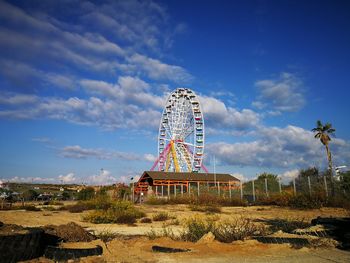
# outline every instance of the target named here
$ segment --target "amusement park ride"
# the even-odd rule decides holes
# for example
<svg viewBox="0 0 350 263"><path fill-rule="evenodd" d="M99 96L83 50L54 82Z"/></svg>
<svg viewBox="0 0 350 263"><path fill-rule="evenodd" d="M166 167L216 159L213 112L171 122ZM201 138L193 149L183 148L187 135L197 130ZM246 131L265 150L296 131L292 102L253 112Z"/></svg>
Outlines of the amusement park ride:
<svg viewBox="0 0 350 263"><path fill-rule="evenodd" d="M201 108L198 98L192 90L185 88L178 88L168 97L161 119L159 128L158 145L158 158L150 170L152 171L158 166L158 171L171 172L198 172L202 169L206 172L208 172L202 163L204 150L204 144L205 134L203 114Z"/></svg>
<svg viewBox="0 0 350 263"><path fill-rule="evenodd" d="M203 114L198 98L192 90L185 88L178 88L170 94L166 101L160 122L158 140L158 157L150 171L145 171L138 181L133 192L142 195L151 192L163 196L165 192L169 197L172 192L175 196L180 187L182 195L185 192L189 193L191 186L195 186L199 194L199 186L205 184L208 188L217 188L219 192L221 187L226 188L230 188L240 180L228 174L210 174L203 164L205 133ZM202 169L204 173L199 173Z"/></svg>

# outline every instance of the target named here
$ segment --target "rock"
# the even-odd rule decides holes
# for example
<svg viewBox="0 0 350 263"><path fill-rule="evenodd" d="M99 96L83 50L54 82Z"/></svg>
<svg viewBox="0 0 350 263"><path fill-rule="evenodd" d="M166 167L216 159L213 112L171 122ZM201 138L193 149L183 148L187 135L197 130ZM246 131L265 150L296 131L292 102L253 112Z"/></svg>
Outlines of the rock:
<svg viewBox="0 0 350 263"><path fill-rule="evenodd" d="M196 242L198 243L209 243L214 241L215 239L215 237L213 233L211 232L209 232L203 236L202 237L201 239Z"/></svg>

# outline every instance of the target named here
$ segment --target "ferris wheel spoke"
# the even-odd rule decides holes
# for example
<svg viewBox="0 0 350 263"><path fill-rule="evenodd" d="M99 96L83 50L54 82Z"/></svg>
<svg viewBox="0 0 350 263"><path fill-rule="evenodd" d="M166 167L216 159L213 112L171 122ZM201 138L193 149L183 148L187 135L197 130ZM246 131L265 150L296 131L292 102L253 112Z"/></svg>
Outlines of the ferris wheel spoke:
<svg viewBox="0 0 350 263"><path fill-rule="evenodd" d="M196 147L196 145L190 143L184 142L178 142L184 145L193 146L191 147Z"/></svg>

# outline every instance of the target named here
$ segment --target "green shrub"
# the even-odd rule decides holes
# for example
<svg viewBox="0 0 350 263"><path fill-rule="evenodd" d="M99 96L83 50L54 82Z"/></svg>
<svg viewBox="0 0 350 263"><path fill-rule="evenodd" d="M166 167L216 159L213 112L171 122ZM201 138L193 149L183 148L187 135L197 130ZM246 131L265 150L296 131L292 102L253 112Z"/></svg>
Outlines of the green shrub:
<svg viewBox="0 0 350 263"><path fill-rule="evenodd" d="M213 221L209 220L204 221L203 219L197 218L190 218L185 224L185 229L181 234L180 236L181 240L185 241L196 242L206 234L210 232L213 232L215 225Z"/></svg>
<svg viewBox="0 0 350 263"><path fill-rule="evenodd" d="M140 223L152 223L152 219L147 217L144 217L140 219Z"/></svg>
<svg viewBox="0 0 350 263"><path fill-rule="evenodd" d="M164 198L158 198L154 196L149 196L151 197L148 197L146 202L144 203L151 205L163 205L168 204L168 200Z"/></svg>
<svg viewBox="0 0 350 263"><path fill-rule="evenodd" d="M63 203L58 201L52 200L48 202L48 205L53 205L60 206L65 205Z"/></svg>
<svg viewBox="0 0 350 263"><path fill-rule="evenodd" d="M78 200L88 200L92 199L95 195L95 191L93 187L87 187L81 190L80 191L77 195Z"/></svg>
<svg viewBox="0 0 350 263"><path fill-rule="evenodd" d="M203 206L199 205L190 205L189 208L191 211L196 211L208 213L221 213L221 207L220 207L216 205Z"/></svg>
<svg viewBox="0 0 350 263"><path fill-rule="evenodd" d="M216 224L214 229L212 230L215 237L218 241L226 243L230 243L237 240L244 240L254 235L261 235L265 233L265 228L260 225L255 224L249 219L241 217L228 222L220 223Z"/></svg>
<svg viewBox="0 0 350 263"><path fill-rule="evenodd" d="M111 207L106 210L96 210L91 212L83 218L86 221L97 224L102 223L114 223L127 224L131 224L135 223L137 219L145 216L145 213L141 211L134 207L132 203L124 201L119 201L115 203Z"/></svg>
<svg viewBox="0 0 350 263"><path fill-rule="evenodd" d="M27 205L22 208L25 209L27 211L41 211L41 209L36 207L33 205Z"/></svg>
<svg viewBox="0 0 350 263"><path fill-rule="evenodd" d="M50 211L56 211L57 209L55 207L51 206L46 206L42 207L43 210Z"/></svg>
<svg viewBox="0 0 350 263"><path fill-rule="evenodd" d="M96 236L97 238L102 240L105 243L110 241L114 239L119 235L109 230L104 230L102 231L97 235Z"/></svg>
<svg viewBox="0 0 350 263"><path fill-rule="evenodd" d="M292 198L293 198L293 195L289 193L284 192L280 194L270 194L269 198L265 196L258 199L254 204L257 205L274 205L284 207L289 206L290 203Z"/></svg>
<svg viewBox="0 0 350 263"><path fill-rule="evenodd" d="M152 221L165 221L169 219L170 219L170 217L168 213L164 212L159 212L161 213L156 213L158 214L153 215L152 219L154 220Z"/></svg>
<svg viewBox="0 0 350 263"><path fill-rule="evenodd" d="M205 192L200 194L200 196L194 195L188 195L188 194L173 196L169 199L165 198L161 198L151 197L146 201L147 204L154 205L177 204L201 205L210 206L214 205L229 206L247 206L248 202L239 198L231 198L219 196L215 194L205 193Z"/></svg>
<svg viewBox="0 0 350 263"><path fill-rule="evenodd" d="M291 197L291 198L289 202L289 206L293 208L302 209L318 209L326 205L326 200L325 196L321 195L312 195L311 197L308 195L298 195Z"/></svg>

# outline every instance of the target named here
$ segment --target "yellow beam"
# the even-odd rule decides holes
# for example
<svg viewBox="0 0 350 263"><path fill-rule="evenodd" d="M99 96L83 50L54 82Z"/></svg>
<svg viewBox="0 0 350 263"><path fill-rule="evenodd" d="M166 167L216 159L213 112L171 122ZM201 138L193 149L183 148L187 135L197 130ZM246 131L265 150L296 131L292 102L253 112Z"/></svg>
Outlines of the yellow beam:
<svg viewBox="0 0 350 263"><path fill-rule="evenodd" d="M175 166L175 170L176 172L180 172L179 164L178 163L177 159L176 152L175 148L174 143L175 142L171 141L171 149L173 160Z"/></svg>

